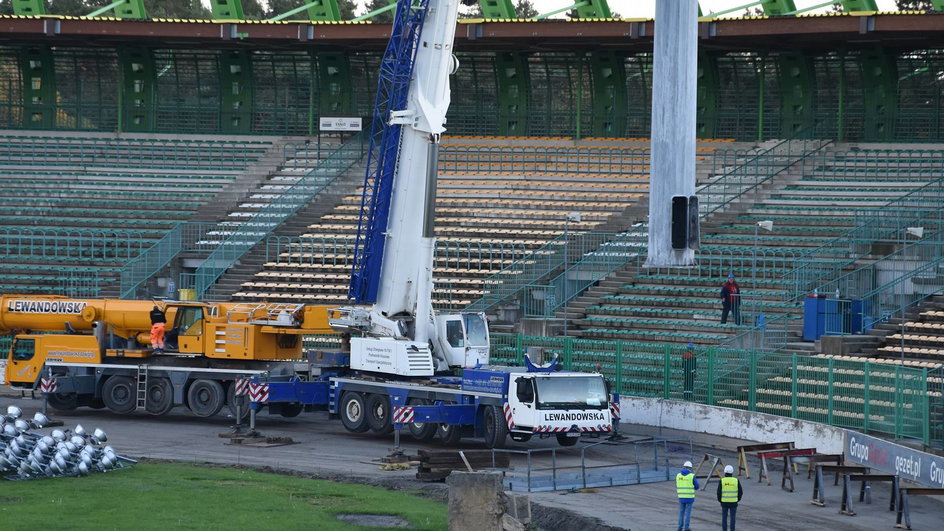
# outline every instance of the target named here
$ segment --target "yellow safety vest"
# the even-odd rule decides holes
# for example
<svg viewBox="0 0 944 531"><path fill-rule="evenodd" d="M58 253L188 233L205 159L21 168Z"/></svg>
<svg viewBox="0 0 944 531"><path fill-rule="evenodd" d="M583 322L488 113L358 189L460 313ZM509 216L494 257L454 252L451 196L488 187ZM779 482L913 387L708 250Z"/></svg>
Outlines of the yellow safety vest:
<svg viewBox="0 0 944 531"><path fill-rule="evenodd" d="M676 482L678 497L681 499L695 499L694 475L693 473L684 476L679 472L676 477Z"/></svg>
<svg viewBox="0 0 944 531"><path fill-rule="evenodd" d="M721 503L738 503L738 479L734 477L725 477L721 479Z"/></svg>

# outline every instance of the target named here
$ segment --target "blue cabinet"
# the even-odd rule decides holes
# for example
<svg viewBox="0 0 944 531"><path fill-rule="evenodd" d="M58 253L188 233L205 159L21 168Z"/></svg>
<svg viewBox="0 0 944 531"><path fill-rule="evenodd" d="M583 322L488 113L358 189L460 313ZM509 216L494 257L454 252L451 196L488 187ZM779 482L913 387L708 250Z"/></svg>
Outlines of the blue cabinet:
<svg viewBox="0 0 944 531"><path fill-rule="evenodd" d="M803 336L804 340L814 341L823 335L863 334L863 309L867 309L865 301L859 300L838 299L822 297L809 297L804 300L804 319Z"/></svg>

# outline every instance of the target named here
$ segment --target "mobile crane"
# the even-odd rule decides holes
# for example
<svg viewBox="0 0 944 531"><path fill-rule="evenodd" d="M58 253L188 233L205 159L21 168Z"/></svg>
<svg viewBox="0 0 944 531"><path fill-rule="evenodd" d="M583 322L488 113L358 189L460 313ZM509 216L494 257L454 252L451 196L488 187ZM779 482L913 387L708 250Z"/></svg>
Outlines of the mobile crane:
<svg viewBox="0 0 944 531"><path fill-rule="evenodd" d="M449 444L466 435L482 436L489 447L502 446L509 434L516 441L555 436L561 445L574 445L582 434L611 432L614 420L606 382L600 374L560 372L555 359L549 366L503 367L489 367L489 339L486 317L482 313L436 314L432 310L435 194L438 148L450 100L449 75L459 67L453 51L459 0L399 0L388 46L383 57L349 291L349 297L357 304L373 304L369 309L352 306L331 311L329 325L350 336L350 353L318 353L309 359L311 375L321 371L321 378L304 379L264 376L253 379L253 407L294 401L338 415L348 431L386 433L405 424L415 439L426 440L437 436ZM454 368L462 368L461 376L443 374Z"/></svg>
<svg viewBox="0 0 944 531"><path fill-rule="evenodd" d="M0 297L0 333L14 333L5 373L8 385L16 389L36 389L43 378L57 389L47 393L48 402L54 409L69 410L79 406L106 407L117 413L129 413L143 407L150 414L163 415L176 405L185 405L196 415L206 417L217 414L226 402L232 406L237 400L233 384L236 379L246 379L262 373L298 375L293 361L302 358L302 335L333 333L327 323L327 307L292 304L242 303L160 302L105 299L88 300L54 296L7 295ZM157 354L150 346L150 311L157 305L171 325L164 353ZM279 411L288 414L295 410L290 406Z"/></svg>
<svg viewBox="0 0 944 531"><path fill-rule="evenodd" d="M483 437L488 447L501 447L509 436L520 443L534 437L556 437L560 445L571 446L584 434L598 435L613 431L618 402L599 373L563 372L556 360L542 368L525 359L525 367L490 366L488 323L483 313L439 314L432 309L435 192L438 148L450 99L448 76L459 66L452 52L459 0L399 0L389 43L383 58L349 291L354 306L331 309L305 307L277 309L275 318L222 319L237 313L227 305L170 305L176 316L174 330L185 328L181 315L200 310L209 328L211 315L227 322L215 331L238 352L240 345L236 321L263 327L251 333L271 334L280 350L247 349L241 366L188 367L179 375L170 367L141 364L119 368L114 359L148 356L145 349L110 348L110 336L99 326L97 344L89 340L84 354L62 353L65 349L39 335L18 336L11 352L8 380L33 389L43 362L30 356L45 340L46 369L62 375L53 406L98 405L99 397L112 411L127 412L135 410L134 391L148 412L159 413L184 402L199 415L217 413L224 383L231 403L237 400L235 380L250 375L250 407L290 415L306 410L326 410L352 432L388 433L405 425L413 438L454 443L464 436ZM317 351L296 362L277 361L301 355L298 344L289 338L326 331L328 327L342 334L349 348L342 351ZM217 357L207 332L199 360L234 361ZM114 335L128 342L139 327L115 325ZM173 388L139 383L152 381L156 370ZM135 307L140 316L148 315L145 307ZM173 393L173 403L168 406L165 396ZM26 320L12 323L34 328ZM296 318L281 319L284 312ZM105 354L96 354L96 344Z"/></svg>

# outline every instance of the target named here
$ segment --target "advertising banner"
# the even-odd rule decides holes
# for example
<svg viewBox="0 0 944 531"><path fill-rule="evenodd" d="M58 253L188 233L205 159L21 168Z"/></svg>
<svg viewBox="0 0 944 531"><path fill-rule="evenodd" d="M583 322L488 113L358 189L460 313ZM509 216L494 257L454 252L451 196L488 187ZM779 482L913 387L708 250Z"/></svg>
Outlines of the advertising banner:
<svg viewBox="0 0 944 531"><path fill-rule="evenodd" d="M896 474L902 478L933 488L944 488L944 457L934 455L916 450L881 439L850 431L846 435L845 451L847 462L853 462L867 466L874 470L892 474Z"/></svg>

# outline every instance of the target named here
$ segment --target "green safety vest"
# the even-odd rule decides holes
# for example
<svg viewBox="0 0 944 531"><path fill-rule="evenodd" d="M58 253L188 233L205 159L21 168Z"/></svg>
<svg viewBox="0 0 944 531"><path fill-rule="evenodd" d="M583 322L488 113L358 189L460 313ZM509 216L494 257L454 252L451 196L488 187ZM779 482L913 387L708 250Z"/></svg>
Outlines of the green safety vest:
<svg viewBox="0 0 944 531"><path fill-rule="evenodd" d="M738 479L734 477L725 477L721 479L721 503L738 503Z"/></svg>
<svg viewBox="0 0 944 531"><path fill-rule="evenodd" d="M684 476L679 472L676 477L676 482L678 497L681 499L695 499L694 476L693 472Z"/></svg>

